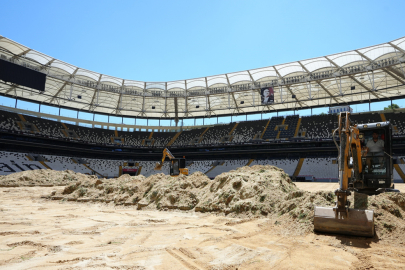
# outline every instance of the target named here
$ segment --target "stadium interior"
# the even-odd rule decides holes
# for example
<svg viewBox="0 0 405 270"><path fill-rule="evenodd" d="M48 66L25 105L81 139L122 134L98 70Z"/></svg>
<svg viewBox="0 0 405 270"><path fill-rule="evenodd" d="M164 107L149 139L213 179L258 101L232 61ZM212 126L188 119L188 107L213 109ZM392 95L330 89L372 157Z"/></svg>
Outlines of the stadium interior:
<svg viewBox="0 0 405 270"><path fill-rule="evenodd" d="M342 107L350 110L350 105L386 101L394 102L405 97L405 77L404 68L405 38L359 50L276 66L209 77L174 82L152 83L119 79L78 68L33 50L4 37L0 37L1 67L3 71L12 67L21 75L16 78L3 72L0 79L0 95L4 98L15 100L15 106L0 106L0 175L6 175L18 171L41 169L68 170L110 178L118 177L124 173L149 176L157 172L154 167L161 157L164 148L168 148L177 157L186 157L189 173L200 171L213 178L222 173L244 166L271 164L283 169L296 181L315 181L338 182L337 151L332 139L332 132L337 126L337 114L300 115L300 110L305 109ZM356 124L390 121L394 128L393 150L401 162L395 166L394 182L405 182L405 109L353 113L350 118ZM261 94L266 87L275 95L271 104L261 102ZM19 108L18 102L34 103L38 110L27 110ZM59 115L41 112L41 105L59 109ZM60 115L61 109L77 112L77 118ZM79 120L80 111L92 115L93 119ZM95 115L108 116L108 122L96 121ZM123 119L133 119L133 124L125 124ZM168 173L168 164L164 164L162 172ZM110 123L110 117L120 121ZM278 112L288 112L279 117ZM278 113L269 118L268 113ZM253 115L257 117L253 120L248 119ZM171 125L162 125L167 120Z"/></svg>

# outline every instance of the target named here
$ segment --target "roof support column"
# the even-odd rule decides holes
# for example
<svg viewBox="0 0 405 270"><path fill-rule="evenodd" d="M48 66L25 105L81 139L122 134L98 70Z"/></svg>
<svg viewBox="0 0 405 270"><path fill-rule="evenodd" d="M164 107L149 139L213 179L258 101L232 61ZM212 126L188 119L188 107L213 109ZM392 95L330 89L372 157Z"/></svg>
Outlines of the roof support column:
<svg viewBox="0 0 405 270"><path fill-rule="evenodd" d="M187 91L188 93L187 88L187 82L185 79L185 90L184 94L185 98L185 106L184 110L185 114L184 116L188 116L188 98Z"/></svg>
<svg viewBox="0 0 405 270"><path fill-rule="evenodd" d="M98 106L99 104L99 91L98 87L96 87L96 88L93 95L92 99L90 103L89 109L92 110L93 108ZM97 86L100 82L102 77L102 75L101 73L97 82ZM94 101L96 98L96 102L94 105Z"/></svg>
<svg viewBox="0 0 405 270"><path fill-rule="evenodd" d="M398 55L397 50L395 50L395 53L397 57L398 58L400 63L400 67L404 77L405 79L405 74L404 70L402 66L402 61L400 57Z"/></svg>
<svg viewBox="0 0 405 270"><path fill-rule="evenodd" d="M141 114L143 117L145 114L145 102L146 86L146 82L144 82L143 97L142 107Z"/></svg>

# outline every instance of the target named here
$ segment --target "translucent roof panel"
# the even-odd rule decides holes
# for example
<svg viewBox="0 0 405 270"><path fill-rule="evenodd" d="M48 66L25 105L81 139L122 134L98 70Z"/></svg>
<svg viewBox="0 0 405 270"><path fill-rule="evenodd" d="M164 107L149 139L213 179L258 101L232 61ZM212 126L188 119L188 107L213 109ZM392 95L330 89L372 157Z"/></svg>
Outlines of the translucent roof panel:
<svg viewBox="0 0 405 270"><path fill-rule="evenodd" d="M76 73L75 75L77 76L81 76L89 78L91 80L98 81L100 76L99 74L82 69L79 69Z"/></svg>
<svg viewBox="0 0 405 270"><path fill-rule="evenodd" d="M152 89L165 90L166 86L164 82L160 83L156 82L152 82L148 83L147 81L146 85L146 89Z"/></svg>
<svg viewBox="0 0 405 270"><path fill-rule="evenodd" d="M333 66L325 57L319 57L321 58L317 58L308 60L300 61L305 67L309 72L312 72L322 68L330 67L334 67ZM301 70L302 71L303 71L302 67Z"/></svg>
<svg viewBox="0 0 405 270"><path fill-rule="evenodd" d="M74 66L63 62L58 60L56 60L52 62L50 66L53 67L58 68L65 71L69 74L73 74L73 72L78 68Z"/></svg>
<svg viewBox="0 0 405 270"><path fill-rule="evenodd" d="M29 50L29 48L13 41L6 38L2 38L1 40L0 38L0 47L1 47L9 51L14 54L19 54L25 51Z"/></svg>
<svg viewBox="0 0 405 270"><path fill-rule="evenodd" d="M277 73L276 72L273 67L265 67L267 68L263 68L251 70L249 71L254 80L257 81L262 79L266 77L278 77Z"/></svg>
<svg viewBox="0 0 405 270"><path fill-rule="evenodd" d="M244 72L240 72L232 73L228 74L228 78L231 85L236 83L246 81L251 82L251 79L248 72L246 71L242 71Z"/></svg>
<svg viewBox="0 0 405 270"><path fill-rule="evenodd" d="M167 85L167 90L174 89L172 88L183 89L184 91L185 87L185 81L175 81L171 82L168 82Z"/></svg>
<svg viewBox="0 0 405 270"><path fill-rule="evenodd" d="M103 75L101 78L100 82L104 83L108 83L118 86L122 86L123 82L123 79L118 78L109 76Z"/></svg>
<svg viewBox="0 0 405 270"><path fill-rule="evenodd" d="M332 55L328 57L330 59L339 66L342 67L346 66L347 65L358 61L362 61L362 57L356 52L346 52L344 53L343 53Z"/></svg>
<svg viewBox="0 0 405 270"><path fill-rule="evenodd" d="M34 51L29 51L29 52L25 54L25 57L32 59L37 62L43 65L44 65L51 61L52 59L52 58L48 56L38 52Z"/></svg>
<svg viewBox="0 0 405 270"><path fill-rule="evenodd" d="M289 74L297 72L303 72L303 70L301 66L298 62L294 62L296 63L292 63L280 65L275 66L275 68L279 73L282 77L283 77Z"/></svg>
<svg viewBox="0 0 405 270"><path fill-rule="evenodd" d="M210 86L215 85L221 84L224 85L228 85L227 79L225 75L219 75L217 76L213 76L207 77L207 81L208 87L212 87Z"/></svg>
<svg viewBox="0 0 405 270"><path fill-rule="evenodd" d="M204 88L206 87L206 83L204 78L198 78L200 79L196 79L186 80L187 85L187 89L198 88Z"/></svg>
<svg viewBox="0 0 405 270"><path fill-rule="evenodd" d="M384 45L373 46L373 47L357 50L361 53L372 60L374 60L382 55L392 52L395 52L395 50L392 46L382 44Z"/></svg>
<svg viewBox="0 0 405 270"><path fill-rule="evenodd" d="M129 80L125 80L124 85L125 86L131 86L136 87L142 89L144 88L145 84L144 82Z"/></svg>
<svg viewBox="0 0 405 270"><path fill-rule="evenodd" d="M398 39L394 41L390 42L393 44L399 47L403 50L405 51L405 38L401 38L399 39Z"/></svg>

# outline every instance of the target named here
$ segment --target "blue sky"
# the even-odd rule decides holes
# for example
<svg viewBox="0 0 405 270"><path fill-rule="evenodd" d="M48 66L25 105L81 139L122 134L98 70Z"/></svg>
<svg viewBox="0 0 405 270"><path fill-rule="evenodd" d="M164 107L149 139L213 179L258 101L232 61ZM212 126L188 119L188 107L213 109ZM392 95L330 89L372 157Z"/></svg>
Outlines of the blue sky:
<svg viewBox="0 0 405 270"><path fill-rule="evenodd" d="M274 65L355 49L389 41L405 36L403 11L405 7L405 1L241 1L237 0L229 1L159 1L155 0L145 1L43 1L39 0L12 1L0 0L1 10L0 22L1 28L0 34L36 50L85 69L126 79L146 81L168 81L194 78Z"/></svg>

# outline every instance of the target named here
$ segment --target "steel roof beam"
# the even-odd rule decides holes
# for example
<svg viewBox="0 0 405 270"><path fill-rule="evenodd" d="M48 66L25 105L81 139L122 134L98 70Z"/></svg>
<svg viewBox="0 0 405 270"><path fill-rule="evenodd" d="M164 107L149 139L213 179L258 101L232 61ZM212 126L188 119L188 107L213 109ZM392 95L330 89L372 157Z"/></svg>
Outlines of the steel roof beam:
<svg viewBox="0 0 405 270"><path fill-rule="evenodd" d="M239 113L240 111L240 110L237 104L237 102L234 96L234 94L232 91L231 93L235 106L236 109ZM227 74L225 74L225 75L229 89L231 89L231 85Z"/></svg>
<svg viewBox="0 0 405 270"><path fill-rule="evenodd" d="M145 98L146 86L146 82L144 82L143 97L142 107L141 114L142 115L144 116L145 114Z"/></svg>
<svg viewBox="0 0 405 270"><path fill-rule="evenodd" d="M358 80L352 75L349 75L350 78L358 84L369 92L377 98L380 99L380 98L375 92L371 90L372 89L368 87Z"/></svg>
<svg viewBox="0 0 405 270"><path fill-rule="evenodd" d="M92 99L89 105L89 108L90 110L94 108L95 107L94 105L94 101L97 94L99 90L97 89L95 89L94 92ZM103 75L101 73L97 82L97 86L99 84Z"/></svg>
<svg viewBox="0 0 405 270"><path fill-rule="evenodd" d="M403 78L403 74L402 74L394 69L390 68L385 68L385 72L391 76L391 77L400 82L403 84L405 84L405 82L402 78ZM400 78L398 78L399 76ZM398 76L395 76L396 75Z"/></svg>
<svg viewBox="0 0 405 270"><path fill-rule="evenodd" d="M355 81L361 86L377 98L380 99L380 97L373 91L362 83L356 79L355 78L353 75L349 75L349 77ZM326 59L337 68L340 68L334 61L325 56Z"/></svg>
<svg viewBox="0 0 405 270"><path fill-rule="evenodd" d="M301 106L299 107L303 107L301 103L301 101L299 101L296 95L294 95L294 94L288 85L286 85L287 90L290 92L291 96L296 96L295 97L296 102ZM277 74L282 80L283 78L275 67L273 67Z"/></svg>
<svg viewBox="0 0 405 270"><path fill-rule="evenodd" d="M321 80L317 80L319 81L316 81L327 94L329 94L329 96L333 99L339 104L341 103L331 94L321 82Z"/></svg>
<svg viewBox="0 0 405 270"><path fill-rule="evenodd" d="M13 56L11 59L15 59L21 56L26 54L27 53L33 49L29 49Z"/></svg>
<svg viewBox="0 0 405 270"><path fill-rule="evenodd" d="M382 70L383 70L393 78L398 81L402 83L403 84L405 84L405 82L399 78L398 78L391 73L388 69L389 68L382 68ZM356 52L362 57L367 60L370 64L374 62L373 61L365 55L358 51L359 50L353 50Z"/></svg>
<svg viewBox="0 0 405 270"><path fill-rule="evenodd" d="M4 93L7 94L12 91L16 88L17 88L18 85L14 84L12 84L12 86Z"/></svg>
<svg viewBox="0 0 405 270"><path fill-rule="evenodd" d="M405 50L404 50L401 48L393 44L391 43L393 42L388 42L389 46L390 45L399 51L402 51L400 52L405 53Z"/></svg>
<svg viewBox="0 0 405 270"><path fill-rule="evenodd" d="M121 91L121 92L118 99L117 105L115 110L116 114L121 110L120 106L120 102L122 101L123 92L122 94L123 89L122 91L125 81L124 79L122 82Z"/></svg>
<svg viewBox="0 0 405 270"><path fill-rule="evenodd" d="M67 80L63 85L52 98L49 102L50 103L51 103L57 98L60 93L69 82ZM73 78L75 74L76 74L79 69L80 68L76 68L76 69L70 76L70 78Z"/></svg>

